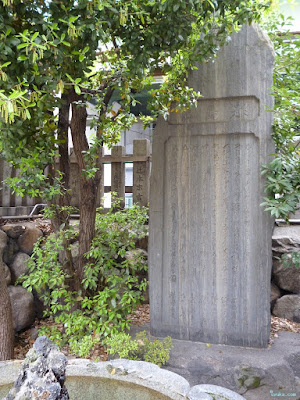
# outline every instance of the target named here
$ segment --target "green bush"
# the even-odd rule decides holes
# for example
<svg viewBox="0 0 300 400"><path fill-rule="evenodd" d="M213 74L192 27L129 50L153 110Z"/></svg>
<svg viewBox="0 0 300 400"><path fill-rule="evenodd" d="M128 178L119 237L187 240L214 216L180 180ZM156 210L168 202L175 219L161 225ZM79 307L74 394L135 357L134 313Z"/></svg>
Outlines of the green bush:
<svg viewBox="0 0 300 400"><path fill-rule="evenodd" d="M47 335L60 346L69 345L73 353L83 357L87 356L94 345L102 341L106 337L128 328L130 323L126 317L141 303L148 281L140 276L143 271L147 270L146 262L141 255L134 259L126 257L126 253L135 249L136 240L143 237L147 234L147 222L148 218L147 209L135 205L128 209L115 211L115 206L106 214L102 214L100 209L96 219L96 236L92 244L90 252L86 255L87 261L82 285L83 291L77 291L71 290L71 279L70 268L64 268L59 261L59 253L66 250L64 246L68 243L67 251L71 254L72 246L74 249L77 234L73 226L51 235L43 243L39 242L35 246L33 254L29 262L29 275L23 279L23 286L31 291L35 289L47 307L45 316L52 317L56 324L51 327L43 328L41 333Z"/></svg>
<svg viewBox="0 0 300 400"><path fill-rule="evenodd" d="M124 332L113 335L105 340L105 343L108 347L107 351L111 354L117 355L121 358L125 358L133 360L138 360L150 362L159 366L165 364L169 359L169 354L172 347L172 341L171 337L167 337L160 341L156 338L153 342L147 335L145 330L137 334L135 339L132 339L129 334L124 333Z"/></svg>

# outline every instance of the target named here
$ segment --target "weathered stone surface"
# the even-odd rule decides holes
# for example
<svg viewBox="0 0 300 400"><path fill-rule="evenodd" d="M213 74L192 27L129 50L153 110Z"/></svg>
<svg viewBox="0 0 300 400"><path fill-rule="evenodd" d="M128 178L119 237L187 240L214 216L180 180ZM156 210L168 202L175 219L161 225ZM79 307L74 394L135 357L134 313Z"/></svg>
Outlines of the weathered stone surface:
<svg viewBox="0 0 300 400"><path fill-rule="evenodd" d="M279 255L286 253L294 252L296 251L300 251L300 226L294 225L289 226L275 226L272 237L272 246L273 252Z"/></svg>
<svg viewBox="0 0 300 400"><path fill-rule="evenodd" d="M273 280L280 288L293 293L300 294L300 269L294 265L288 266L284 266L281 259L273 259Z"/></svg>
<svg viewBox="0 0 300 400"><path fill-rule="evenodd" d="M5 279L7 286L10 285L11 281L11 274L10 270L6 264L4 263L2 264L4 268L4 273ZM0 262L1 264L1 259Z"/></svg>
<svg viewBox="0 0 300 400"><path fill-rule="evenodd" d="M128 261L135 262L141 260L142 263L145 264L147 263L148 255L147 251L139 248L135 248L137 249L127 251L125 257Z"/></svg>
<svg viewBox="0 0 300 400"><path fill-rule="evenodd" d="M12 275L12 279L13 283L15 283L17 279L23 275L25 275L29 272L28 263L30 256L27 254L22 252L18 252L15 256L11 264L10 263L10 268Z"/></svg>
<svg viewBox="0 0 300 400"><path fill-rule="evenodd" d="M222 400L226 399L231 400L244 400L246 399L242 396L228 389L215 385L211 385L203 384L204 385L200 385L194 386L188 394L188 399L191 400L197 400L200 398L206 399L206 397L201 397L201 395L209 393L209 397L207 397L207 399L216 400Z"/></svg>
<svg viewBox="0 0 300 400"><path fill-rule="evenodd" d="M148 251L148 242L149 236L148 234L143 238L141 238L136 241L136 247Z"/></svg>
<svg viewBox="0 0 300 400"><path fill-rule="evenodd" d="M3 255L3 261L8 265L10 265L14 258L16 253L19 251L19 247L17 243L14 239L10 238L8 238L8 241L7 245L4 250Z"/></svg>
<svg viewBox="0 0 300 400"><path fill-rule="evenodd" d="M2 226L1 230L2 229L10 238L16 239L17 238L24 233L26 228L25 227L24 225L9 224Z"/></svg>
<svg viewBox="0 0 300 400"><path fill-rule="evenodd" d="M67 361L66 357L61 353L60 353L56 347L52 345L49 339L44 336L37 338L32 349L28 352L20 372L14 386L3 400L16 400L37 399L60 400L68 400L69 396L66 387L64 386L65 378L65 372Z"/></svg>
<svg viewBox="0 0 300 400"><path fill-rule="evenodd" d="M23 225L26 227L26 228L24 233L18 237L18 244L21 251L30 255L32 254L33 248L34 245L39 238L43 236L43 235L42 231L33 224L29 223Z"/></svg>
<svg viewBox="0 0 300 400"><path fill-rule="evenodd" d="M276 301L275 305L273 309L273 314L278 317L283 318L300 323L300 295L285 295Z"/></svg>
<svg viewBox="0 0 300 400"><path fill-rule="evenodd" d="M246 348L213 344L208 347L205 343L177 340L173 339L173 347L171 351L170 359L163 369L167 369L181 375L188 380L191 386L201 384L218 385L240 394L248 400L271 400L270 391L285 393L297 393L293 398L299 399L300 391L297 381L300 376L300 334L281 331L271 347L266 349Z"/></svg>
<svg viewBox="0 0 300 400"><path fill-rule="evenodd" d="M191 388L187 380L178 375L149 363L126 360L118 360L96 363L89 360L77 359L68 361L66 386L72 400L95 399L131 400L135 399L152 400L164 400L168 399L179 400L187 399L192 400L211 400L240 399L234 388L236 372L240 369L243 380L251 372L252 376L259 373L263 378L259 387L248 389L244 387L240 390L242 397L248 400L267 400L271 398L269 393L295 393L292 397L298 399L300 392L300 386L297 390L297 381L290 363L296 365L299 371L300 361L300 349L298 335L287 332L281 332L285 335L277 340L271 349L249 349L218 345L213 345L208 348L205 344L173 340L175 353L171 355L171 364L163 368L174 369L174 362L179 370L193 384L197 384L196 388ZM7 393L7 386L3 388L3 384L12 383L17 375L18 364L14 362L0 362L0 398ZM202 370L192 370L188 368L190 361L198 358L202 364ZM202 373L207 365L212 365L215 370L215 375L206 376ZM217 383L217 379L226 381L226 388ZM218 393L222 397L213 396L208 393ZM226 397L228 393L232 397Z"/></svg>
<svg viewBox="0 0 300 400"><path fill-rule="evenodd" d="M33 324L35 317L34 303L33 299L33 295L24 288L20 286L9 286L8 288L11 302L14 328L16 332L20 331L29 327Z"/></svg>
<svg viewBox="0 0 300 400"><path fill-rule="evenodd" d="M273 307L276 301L280 296L281 294L280 289L273 283L271 283L271 295L270 297L271 307Z"/></svg>
<svg viewBox="0 0 300 400"><path fill-rule="evenodd" d="M8 239L6 234L4 234L6 233L0 230L0 255L2 260L3 249L4 250L7 244Z"/></svg>
<svg viewBox="0 0 300 400"><path fill-rule="evenodd" d="M235 345L261 347L267 346L270 324L271 238L273 223L260 205L264 196L264 183L260 174L262 164L268 162L268 155L272 153L271 125L272 121L271 113L266 112L266 106L273 107L269 89L272 85L273 51L269 40L258 27L253 25L244 27L241 32L232 35L231 42L222 49L214 62L199 66L198 70L191 73L189 83L203 94L196 108L181 114L171 114L167 121L159 119L154 133L150 201L149 275L150 281L151 331L156 337L170 335L174 338Z"/></svg>

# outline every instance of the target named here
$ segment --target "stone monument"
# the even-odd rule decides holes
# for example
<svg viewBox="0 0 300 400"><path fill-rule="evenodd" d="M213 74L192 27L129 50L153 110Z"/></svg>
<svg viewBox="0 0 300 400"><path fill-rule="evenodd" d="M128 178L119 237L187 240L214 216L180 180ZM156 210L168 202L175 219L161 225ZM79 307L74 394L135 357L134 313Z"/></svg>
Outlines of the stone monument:
<svg viewBox="0 0 300 400"><path fill-rule="evenodd" d="M272 98L269 92L272 82L273 49L269 39L257 25L251 25L232 35L230 42L219 53L218 57L211 62L202 65L190 74L189 84L203 94L196 108L181 114L171 114L167 121L159 120L154 133L152 171L150 197L150 232L149 255L151 333L157 336L170 336L180 339L240 346L267 347L270 325L270 292L272 220L260 205L265 195L263 179L261 175L261 165L267 162L273 150L271 135L272 114L265 109L272 107Z"/></svg>

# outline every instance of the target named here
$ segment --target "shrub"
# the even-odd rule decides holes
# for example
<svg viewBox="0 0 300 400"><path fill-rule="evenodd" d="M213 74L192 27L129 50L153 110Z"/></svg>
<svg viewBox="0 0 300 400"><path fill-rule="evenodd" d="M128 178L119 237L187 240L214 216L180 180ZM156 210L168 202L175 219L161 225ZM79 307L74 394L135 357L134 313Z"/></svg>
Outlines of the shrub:
<svg viewBox="0 0 300 400"><path fill-rule="evenodd" d="M70 254L77 236L76 229L72 227L50 235L43 243L39 242L35 246L33 254L29 263L29 275L23 279L23 286L31 291L35 289L47 307L45 315L54 319L56 326L43 328L42 334L46 334L60 346L69 345L73 353L83 357L87 356L94 345L102 341L106 337L128 328L131 321L125 318L141 303L148 280L139 278L139 272L147 269L145 261L141 255L135 260L125 258L127 251L134 249L136 240L143 237L148 233L146 223L148 219L147 209L135 205L131 208L115 211L115 205L107 214L102 214L100 208L96 220L96 235L91 247L90 253L86 254L87 262L82 284L83 290L72 290L70 283L74 278L69 267L61 266L59 253L66 250Z"/></svg>
<svg viewBox="0 0 300 400"><path fill-rule="evenodd" d="M160 341L157 339L152 340L147 335L146 330L137 334L135 340L130 337L130 335L123 332L121 333L115 334L105 340L105 343L108 347L107 351L111 354L116 355L116 354L121 358L125 358L133 360L138 360L150 362L159 366L165 364L169 359L169 354L172 347L172 340L169 336Z"/></svg>

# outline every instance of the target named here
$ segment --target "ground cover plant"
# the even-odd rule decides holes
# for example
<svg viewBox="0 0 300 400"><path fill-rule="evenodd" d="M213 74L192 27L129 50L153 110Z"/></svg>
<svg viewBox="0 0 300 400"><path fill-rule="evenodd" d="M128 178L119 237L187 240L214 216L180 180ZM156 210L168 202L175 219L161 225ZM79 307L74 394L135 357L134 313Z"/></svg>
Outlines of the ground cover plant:
<svg viewBox="0 0 300 400"><path fill-rule="evenodd" d="M105 343L108 347L108 354L117 355L121 358L124 358L134 360L151 362L161 367L164 364L169 360L170 352L172 345L172 338L169 336L160 341L157 339L151 340L146 331L138 332L133 340L130 335L123 332L113 335L105 340Z"/></svg>

